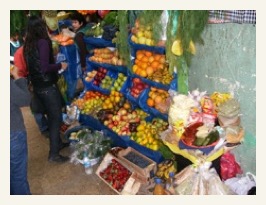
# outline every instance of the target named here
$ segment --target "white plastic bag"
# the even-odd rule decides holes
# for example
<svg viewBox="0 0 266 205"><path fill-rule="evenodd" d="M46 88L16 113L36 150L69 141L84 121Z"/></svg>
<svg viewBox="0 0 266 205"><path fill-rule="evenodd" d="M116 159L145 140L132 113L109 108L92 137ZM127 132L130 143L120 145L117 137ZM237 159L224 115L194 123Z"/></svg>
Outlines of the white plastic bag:
<svg viewBox="0 0 266 205"><path fill-rule="evenodd" d="M251 188L256 186L256 176L249 172L247 172L245 176L241 177L236 177L230 178L224 181L225 184L233 191L237 194L240 195L247 195L248 192Z"/></svg>

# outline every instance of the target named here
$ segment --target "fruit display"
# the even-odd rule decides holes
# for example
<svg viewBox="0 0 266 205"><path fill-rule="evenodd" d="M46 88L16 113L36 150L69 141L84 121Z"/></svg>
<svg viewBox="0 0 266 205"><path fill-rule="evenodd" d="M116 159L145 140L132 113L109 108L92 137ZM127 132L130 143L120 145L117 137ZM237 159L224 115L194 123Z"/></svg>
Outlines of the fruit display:
<svg viewBox="0 0 266 205"><path fill-rule="evenodd" d="M105 109L115 109L113 110L118 111L119 108L122 107L125 102L126 99L125 98L122 93L121 93L117 91L111 91L109 96L107 97L103 103L102 108Z"/></svg>
<svg viewBox="0 0 266 205"><path fill-rule="evenodd" d="M95 62L100 63L113 64L111 65L123 66L124 64L123 60L121 59L120 58L118 53L116 49L104 48L97 48L93 50L94 55L90 57L89 56L89 60Z"/></svg>
<svg viewBox="0 0 266 205"><path fill-rule="evenodd" d="M62 33L60 33L60 34L52 36L52 40L58 43L58 44L63 46L70 45L74 44L74 41L72 37L68 35L66 35Z"/></svg>
<svg viewBox="0 0 266 205"><path fill-rule="evenodd" d="M174 165L174 161L170 159L166 159L168 160L165 160L157 165L157 170L155 174L155 176L156 176L162 179L167 180L169 178L169 174L170 172L174 172L175 173L177 171Z"/></svg>
<svg viewBox="0 0 266 205"><path fill-rule="evenodd" d="M98 68L98 70L95 76L94 75L94 79L93 84L97 86L99 86L104 78L105 78L106 75L108 70L102 67Z"/></svg>
<svg viewBox="0 0 266 205"><path fill-rule="evenodd" d="M135 132L131 134L131 139L135 141L139 144L146 147L156 151L157 150L159 149L160 143L162 143L159 136L160 133L168 128L168 123L159 118L154 118L152 121L152 122L141 121L139 125L137 127Z"/></svg>
<svg viewBox="0 0 266 205"><path fill-rule="evenodd" d="M86 73L85 81L87 82L91 82L94 78L97 73L97 70L92 70L94 71L90 71Z"/></svg>
<svg viewBox="0 0 266 205"><path fill-rule="evenodd" d="M127 76L122 73L119 73L118 76L113 85L111 88L111 92L112 90L115 91L120 91L122 87L127 79Z"/></svg>
<svg viewBox="0 0 266 205"><path fill-rule="evenodd" d="M153 52L145 50L138 50L136 53L133 68L132 66L133 73L134 73L143 77L151 76L155 71L159 69L163 69L165 65L165 55L153 53Z"/></svg>
<svg viewBox="0 0 266 205"><path fill-rule="evenodd" d="M106 168L99 172L100 177L104 180L112 187L119 192L121 192L123 189L125 185L125 184L130 177L132 173L132 172L125 167L115 159L113 158Z"/></svg>
<svg viewBox="0 0 266 205"><path fill-rule="evenodd" d="M148 88L148 85L145 83L139 78L133 78L132 80L132 84L130 88L129 87L129 91L130 95L134 97L134 98L138 98L140 94L141 94L144 89Z"/></svg>
<svg viewBox="0 0 266 205"><path fill-rule="evenodd" d="M90 115L95 115L95 113L102 108L102 105L106 96L100 93L101 92L91 91L87 91L82 98L75 99L72 103L72 105L75 105L80 109L81 113L81 114L85 114L87 115L92 114Z"/></svg>
<svg viewBox="0 0 266 205"><path fill-rule="evenodd" d="M115 78L110 77L112 76L106 75L104 79L102 81L100 85L101 88L106 89L110 89L112 86L115 80Z"/></svg>
<svg viewBox="0 0 266 205"><path fill-rule="evenodd" d="M153 87L151 87L149 92L148 95L149 96L146 102L148 106L152 107L156 109L162 113L168 113L168 108L169 106L167 102L169 95L169 93L167 91Z"/></svg>
<svg viewBox="0 0 266 205"><path fill-rule="evenodd" d="M134 73L140 76L148 79L158 83L167 84L165 85L170 84L170 83L173 79L173 75L169 73L168 66L166 62L166 60L165 55L154 53L150 51L144 50L138 50L136 53L136 58L135 56L134 64L132 68L133 72Z"/></svg>
<svg viewBox="0 0 266 205"><path fill-rule="evenodd" d="M139 20L136 20L135 23L134 27L132 27L131 31L132 35L131 38L132 42L136 43L137 44L142 44L150 46L155 46L155 43L153 39L153 34L150 26L145 27L141 25L140 26Z"/></svg>
<svg viewBox="0 0 266 205"><path fill-rule="evenodd" d="M93 14L97 12L97 10L77 10L77 12L81 13L83 15L88 15Z"/></svg>

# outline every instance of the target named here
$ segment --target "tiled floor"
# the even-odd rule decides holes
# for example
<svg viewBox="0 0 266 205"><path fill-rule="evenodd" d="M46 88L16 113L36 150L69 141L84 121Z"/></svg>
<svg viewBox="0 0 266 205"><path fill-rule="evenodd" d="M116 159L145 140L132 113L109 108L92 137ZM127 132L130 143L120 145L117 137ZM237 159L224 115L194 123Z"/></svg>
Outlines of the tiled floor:
<svg viewBox="0 0 266 205"><path fill-rule="evenodd" d="M30 186L31 191L33 195L117 195L117 193L115 192L108 186L95 174L98 164L94 166L94 173L90 175L86 175L83 167L81 164L75 165L71 163L60 164L54 163L49 163L47 159L49 150L48 145L49 141L43 136L41 134L29 109L30 108L23 108L23 113L27 130L28 136L28 152L29 156L28 167L28 178ZM71 153L68 147L60 152L64 155L68 155Z"/></svg>

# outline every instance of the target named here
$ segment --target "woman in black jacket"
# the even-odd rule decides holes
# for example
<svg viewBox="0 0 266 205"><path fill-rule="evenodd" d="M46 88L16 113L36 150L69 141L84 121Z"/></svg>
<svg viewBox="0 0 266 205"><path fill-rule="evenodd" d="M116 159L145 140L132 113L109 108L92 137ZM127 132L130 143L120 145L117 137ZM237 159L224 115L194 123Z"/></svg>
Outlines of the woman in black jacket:
<svg viewBox="0 0 266 205"><path fill-rule="evenodd" d="M33 87L33 92L40 100L42 102L46 112L48 121L48 125L50 134L50 149L49 153L48 160L52 162L65 162L69 160L69 158L59 154L60 150L61 149L68 145L63 143L60 136L60 128L62 121L62 97L60 92L57 86L58 75L58 71L61 69L65 70L67 67L67 63L55 63L52 48L52 43L49 37L47 28L45 22L39 17L35 16L31 16L28 20L27 31L26 30L27 35L25 40L24 49L24 57L29 74L29 79Z"/></svg>

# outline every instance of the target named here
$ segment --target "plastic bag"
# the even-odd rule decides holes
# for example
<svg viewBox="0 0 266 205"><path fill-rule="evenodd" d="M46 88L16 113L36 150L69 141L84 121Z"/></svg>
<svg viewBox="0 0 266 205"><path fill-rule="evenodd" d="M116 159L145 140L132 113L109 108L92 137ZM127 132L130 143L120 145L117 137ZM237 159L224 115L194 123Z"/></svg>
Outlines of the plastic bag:
<svg viewBox="0 0 266 205"><path fill-rule="evenodd" d="M236 161L234 155L229 152L228 152L223 155L222 156L220 162L221 172L221 176L223 180L225 180L231 178L236 177L237 174L242 174L242 171L240 166Z"/></svg>
<svg viewBox="0 0 266 205"><path fill-rule="evenodd" d="M235 177L225 180L224 183L233 191L237 194L240 195L247 195L249 190L253 187L257 186L256 185L256 178L252 173L248 172L247 172L245 176L239 177Z"/></svg>
<svg viewBox="0 0 266 205"><path fill-rule="evenodd" d="M210 170L211 162L205 162L205 163L196 168L191 165L190 165L186 169L176 176L174 177L180 176L179 181L175 180L174 187L175 185L175 190L176 194L183 195L231 195L236 194L221 181L215 169L211 168Z"/></svg>

